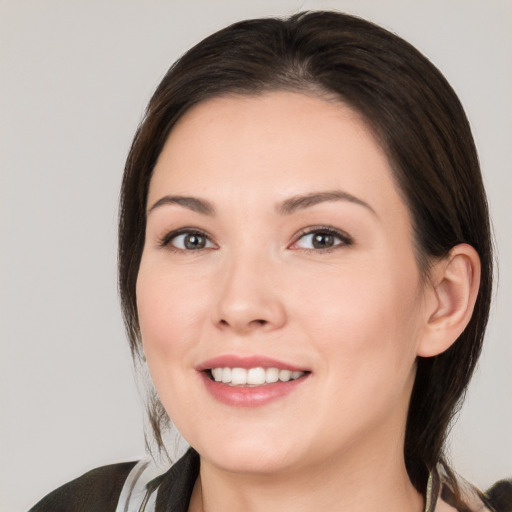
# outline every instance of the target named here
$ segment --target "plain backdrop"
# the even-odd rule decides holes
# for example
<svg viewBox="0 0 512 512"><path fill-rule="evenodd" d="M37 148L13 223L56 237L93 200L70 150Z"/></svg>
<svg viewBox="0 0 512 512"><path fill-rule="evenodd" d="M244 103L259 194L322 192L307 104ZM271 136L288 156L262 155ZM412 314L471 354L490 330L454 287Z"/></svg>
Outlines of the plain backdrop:
<svg viewBox="0 0 512 512"><path fill-rule="evenodd" d="M498 478L512 474L511 226L512 152L512 3L508 0L353 1L233 0L107 0L0 0L0 102L1 340L0 511L12 512L25 510L50 490L96 466L144 457L141 401L134 385L130 357L122 326L116 288L116 226L118 191L126 152L150 94L172 62L198 40L229 23L249 17L290 14L303 9L333 8L367 17L411 41L441 69L458 92L471 121L488 190L500 262L500 280L482 360L458 422L450 435L452 459L458 471L483 488Z"/></svg>

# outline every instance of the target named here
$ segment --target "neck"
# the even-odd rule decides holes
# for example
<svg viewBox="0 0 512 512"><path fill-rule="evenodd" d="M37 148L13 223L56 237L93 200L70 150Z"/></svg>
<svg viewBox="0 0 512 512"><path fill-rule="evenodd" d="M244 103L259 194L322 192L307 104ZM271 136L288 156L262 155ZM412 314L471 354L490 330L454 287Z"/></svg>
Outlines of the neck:
<svg viewBox="0 0 512 512"><path fill-rule="evenodd" d="M295 468L278 474L240 474L227 471L202 460L200 474L195 486L189 510L191 512L231 512L243 510L249 512L267 512L280 511L309 512L326 511L366 512L370 510L392 510L396 512L422 512L424 508L423 498L413 487L408 477L402 457L381 457L371 452L364 458L358 449L358 456L354 458L348 452L342 457L334 457L330 460L324 459L316 465L310 465L306 468Z"/></svg>

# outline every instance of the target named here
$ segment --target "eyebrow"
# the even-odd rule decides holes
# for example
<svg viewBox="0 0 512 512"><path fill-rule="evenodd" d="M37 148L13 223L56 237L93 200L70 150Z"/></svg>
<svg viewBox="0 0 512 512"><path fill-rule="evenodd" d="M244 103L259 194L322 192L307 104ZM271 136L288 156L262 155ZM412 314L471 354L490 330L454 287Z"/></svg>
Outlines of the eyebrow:
<svg viewBox="0 0 512 512"><path fill-rule="evenodd" d="M278 205L276 209L279 214L284 215L288 215L300 210L308 208L324 202L341 201L345 201L359 205L364 207L376 216L376 212L369 204L347 192L336 190L332 191L317 192L301 195L297 195L287 199ZM210 216L214 216L217 213L214 207L208 200L187 196L168 195L161 198L149 208L148 214L154 210L162 206L176 204L198 213Z"/></svg>
<svg viewBox="0 0 512 512"><path fill-rule="evenodd" d="M291 214L299 210L305 209L324 202L339 201L345 201L362 206L369 210L373 215L377 216L375 210L366 202L346 192L339 190L335 190L333 191L326 191L294 196L280 203L277 208L278 213L285 215Z"/></svg>
<svg viewBox="0 0 512 512"><path fill-rule="evenodd" d="M148 209L148 214L154 210L164 205L170 205L177 204L198 213L211 216L215 215L215 209L209 201L193 197L183 196L169 196L169 195L161 198Z"/></svg>

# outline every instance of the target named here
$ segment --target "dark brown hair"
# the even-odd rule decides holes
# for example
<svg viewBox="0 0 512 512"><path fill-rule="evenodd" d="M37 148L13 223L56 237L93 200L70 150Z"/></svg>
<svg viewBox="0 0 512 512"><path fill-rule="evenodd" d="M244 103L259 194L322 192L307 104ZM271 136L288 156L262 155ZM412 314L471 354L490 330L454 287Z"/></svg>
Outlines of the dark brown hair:
<svg viewBox="0 0 512 512"><path fill-rule="evenodd" d="M440 461L452 477L443 452L447 429L461 402L479 356L489 311L492 285L492 248L488 211L477 155L468 121L456 94L436 67L411 45L392 33L365 20L337 12L305 12L283 19L256 19L236 23L206 38L190 50L169 69L149 103L145 117L137 131L127 160L122 187L119 233L119 285L125 321L133 354L139 353L140 339L136 301L136 281L144 243L148 187L155 163L175 123L192 106L213 97L232 94L254 95L273 90L299 91L337 98L361 113L384 149L393 168L397 185L412 215L419 267L427 277L429 262L444 256L457 244L467 242L478 251L482 268L480 289L473 315L466 329L449 350L433 358L418 358L416 377L409 408L404 447L405 460L410 479L419 491L424 492L429 471ZM157 440L161 444L161 422L166 419L163 409L153 404L150 416Z"/></svg>

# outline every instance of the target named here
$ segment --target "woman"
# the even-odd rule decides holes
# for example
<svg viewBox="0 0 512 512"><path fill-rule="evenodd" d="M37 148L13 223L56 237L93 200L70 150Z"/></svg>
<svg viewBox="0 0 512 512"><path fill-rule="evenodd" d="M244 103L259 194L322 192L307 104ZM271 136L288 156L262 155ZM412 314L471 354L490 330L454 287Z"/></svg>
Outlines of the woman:
<svg viewBox="0 0 512 512"><path fill-rule="evenodd" d="M404 510L504 510L511 489L503 482L484 495L457 480L443 454L447 427L465 391L479 355L488 315L492 284L492 256L487 206L471 131L455 93L434 66L406 42L365 20L337 13L314 12L295 15L286 20L263 19L238 23L211 36L186 53L169 71L153 95L128 157L121 195L119 274L123 308L133 354L148 368L157 393L151 400L150 419L159 448L170 418L192 448L167 472L156 477L146 463L117 465L92 472L47 496L33 510L186 510Z"/></svg>

